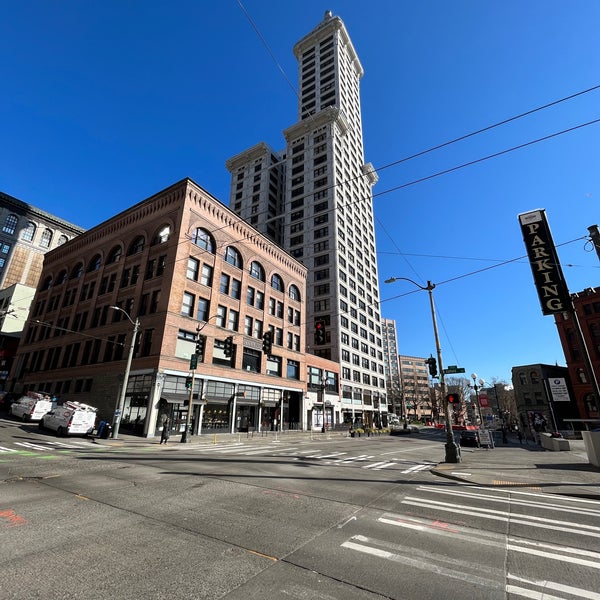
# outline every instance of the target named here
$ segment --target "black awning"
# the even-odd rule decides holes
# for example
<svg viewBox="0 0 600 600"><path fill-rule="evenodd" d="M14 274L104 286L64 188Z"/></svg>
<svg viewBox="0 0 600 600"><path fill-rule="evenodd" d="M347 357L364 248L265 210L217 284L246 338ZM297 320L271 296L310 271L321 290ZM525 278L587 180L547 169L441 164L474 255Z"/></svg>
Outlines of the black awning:
<svg viewBox="0 0 600 600"><path fill-rule="evenodd" d="M161 395L161 399L163 399L169 403L179 404L183 404L189 400L189 395L185 394L181 394L164 392ZM200 404L204 403L197 397L197 394L194 394L192 401L193 404Z"/></svg>

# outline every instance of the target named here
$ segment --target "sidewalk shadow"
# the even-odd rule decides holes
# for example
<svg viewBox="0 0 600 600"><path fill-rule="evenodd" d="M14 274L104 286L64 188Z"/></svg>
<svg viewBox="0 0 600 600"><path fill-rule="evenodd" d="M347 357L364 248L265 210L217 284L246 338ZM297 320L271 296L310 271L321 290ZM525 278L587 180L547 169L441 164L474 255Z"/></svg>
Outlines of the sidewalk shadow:
<svg viewBox="0 0 600 600"><path fill-rule="evenodd" d="M593 473L596 473L600 476L600 468L588 463L539 463L534 466L539 469L561 470L570 471L581 471ZM600 482L600 477L599 478L599 484Z"/></svg>

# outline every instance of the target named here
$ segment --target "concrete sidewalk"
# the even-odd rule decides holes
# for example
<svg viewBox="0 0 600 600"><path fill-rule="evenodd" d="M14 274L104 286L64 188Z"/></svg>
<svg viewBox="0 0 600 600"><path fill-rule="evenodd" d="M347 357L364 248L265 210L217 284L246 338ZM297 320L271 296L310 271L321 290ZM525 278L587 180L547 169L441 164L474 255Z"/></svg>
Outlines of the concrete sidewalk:
<svg viewBox="0 0 600 600"><path fill-rule="evenodd" d="M554 451L543 450L540 446L510 443L497 446L493 449L477 448L461 448L462 463L439 463L432 471L435 475L455 480L485 486L507 489L515 488L588 498L600 501L600 468L589 464L583 440L570 440L570 451Z"/></svg>

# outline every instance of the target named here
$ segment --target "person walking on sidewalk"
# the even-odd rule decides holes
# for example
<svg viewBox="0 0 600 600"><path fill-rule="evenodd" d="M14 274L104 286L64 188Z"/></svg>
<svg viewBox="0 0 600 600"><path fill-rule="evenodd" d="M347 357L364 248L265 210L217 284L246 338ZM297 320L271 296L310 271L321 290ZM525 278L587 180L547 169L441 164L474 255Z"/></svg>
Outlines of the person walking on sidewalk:
<svg viewBox="0 0 600 600"><path fill-rule="evenodd" d="M160 444L164 444L166 445L168 440L170 436L169 427L169 420L168 418L164 420L163 427L161 434L161 437Z"/></svg>
<svg viewBox="0 0 600 600"><path fill-rule="evenodd" d="M523 439L523 435L520 429L519 429L517 433L518 438L520 445L522 445Z"/></svg>

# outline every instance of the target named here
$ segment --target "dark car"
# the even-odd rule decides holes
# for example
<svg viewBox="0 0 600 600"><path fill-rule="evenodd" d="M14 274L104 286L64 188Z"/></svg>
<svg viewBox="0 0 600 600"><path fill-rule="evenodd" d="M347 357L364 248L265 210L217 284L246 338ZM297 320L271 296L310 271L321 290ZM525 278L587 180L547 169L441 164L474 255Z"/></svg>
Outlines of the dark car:
<svg viewBox="0 0 600 600"><path fill-rule="evenodd" d="M465 430L460 432L460 446L467 446L480 447L478 432L474 430Z"/></svg>

